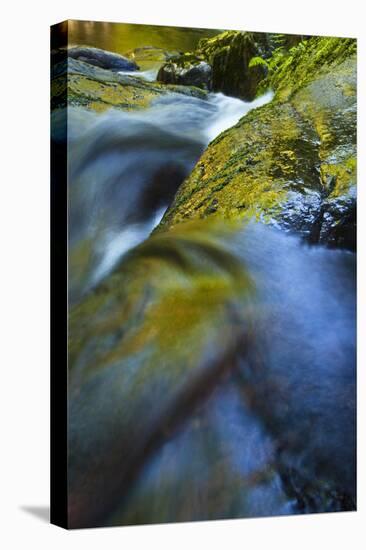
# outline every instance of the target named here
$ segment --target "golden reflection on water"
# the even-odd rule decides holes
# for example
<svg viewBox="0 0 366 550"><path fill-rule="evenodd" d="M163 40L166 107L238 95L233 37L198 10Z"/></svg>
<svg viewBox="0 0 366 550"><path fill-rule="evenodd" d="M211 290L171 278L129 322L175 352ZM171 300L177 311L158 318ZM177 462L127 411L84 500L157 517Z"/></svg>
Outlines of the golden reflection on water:
<svg viewBox="0 0 366 550"><path fill-rule="evenodd" d="M69 45L84 45L96 47L122 54L134 48L145 46L152 46L169 50L175 50L188 51L194 49L200 39L213 36L222 31L219 30L163 26L117 23L69 20L68 23L69 36L68 41Z"/></svg>

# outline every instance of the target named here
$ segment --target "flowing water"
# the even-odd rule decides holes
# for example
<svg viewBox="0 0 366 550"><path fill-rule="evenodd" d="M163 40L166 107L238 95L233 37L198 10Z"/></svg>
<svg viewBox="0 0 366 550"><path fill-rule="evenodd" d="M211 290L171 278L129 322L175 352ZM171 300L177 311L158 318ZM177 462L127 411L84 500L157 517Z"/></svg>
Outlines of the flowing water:
<svg viewBox="0 0 366 550"><path fill-rule="evenodd" d="M101 115L77 107L68 109L69 171L70 298L73 302L110 271L125 252L146 238L161 218L183 180L190 172L208 143L221 132L234 124L250 110L271 100L272 96L270 92L250 103L218 94L212 94L205 100L180 94L168 94L155 101L151 107L143 111L125 112L111 110Z"/></svg>
<svg viewBox="0 0 366 550"><path fill-rule="evenodd" d="M198 226L197 242L191 232L154 236L140 246L154 228L208 143L251 109L271 100L271 93L251 103L211 93L206 101L174 93L159 98L145 111L123 112L112 110L102 115L78 108L69 108L69 190L70 302L77 302L104 279L107 286L101 285L92 317L87 300L76 328L79 349L70 359L70 470L71 508L75 526L273 515L354 509L355 497L355 254L306 244L298 238L255 223L230 231L212 243L209 226ZM129 347L129 332L148 318L153 311L153 344ZM112 272L119 293L108 295L108 274ZM121 302L129 313L121 331ZM181 301L169 307L172 288ZM160 302L168 305L162 319L158 314ZM120 459L128 447L124 471ZM185 311L190 318L189 327L184 326ZM90 495L82 494L87 479ZM119 357L127 338L127 353ZM130 262L137 262L130 279ZM194 376L188 368L192 354ZM192 313L190 298L197 296ZM159 349L157 362L152 345ZM241 270L246 273L241 286ZM175 324L179 333L173 338Z"/></svg>
<svg viewBox="0 0 366 550"><path fill-rule="evenodd" d="M169 233L156 234L124 258L108 284L100 287L96 307L93 294L76 316L79 353L70 360L70 464L71 514L74 526L105 525L213 519L351 510L356 506L355 471L356 448L355 407L355 254L306 244L298 238L256 223L229 231L217 231L203 221L191 228L182 226Z"/></svg>

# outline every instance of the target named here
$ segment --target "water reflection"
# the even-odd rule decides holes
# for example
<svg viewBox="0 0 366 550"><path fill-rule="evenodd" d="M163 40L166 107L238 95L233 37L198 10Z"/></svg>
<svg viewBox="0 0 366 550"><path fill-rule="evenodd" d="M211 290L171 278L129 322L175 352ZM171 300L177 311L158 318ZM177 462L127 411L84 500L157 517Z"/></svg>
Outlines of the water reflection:
<svg viewBox="0 0 366 550"><path fill-rule="evenodd" d="M132 49L143 46L152 46L169 50L177 50L188 51L194 49L201 38L211 37L221 32L220 30L163 26L149 25L144 25L125 23L117 23L86 21L78 21L72 20L68 22L68 37L69 45L86 45L100 48L118 53L123 54Z"/></svg>

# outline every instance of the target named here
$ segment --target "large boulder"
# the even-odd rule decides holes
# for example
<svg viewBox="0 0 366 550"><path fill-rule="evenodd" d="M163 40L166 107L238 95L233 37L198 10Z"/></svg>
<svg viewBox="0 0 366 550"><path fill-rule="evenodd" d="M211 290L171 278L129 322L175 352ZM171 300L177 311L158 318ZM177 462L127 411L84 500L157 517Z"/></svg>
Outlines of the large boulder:
<svg viewBox="0 0 366 550"><path fill-rule="evenodd" d="M209 146L190 176L181 187L171 207L162 220L161 228L167 228L189 218L202 218L214 215L230 218L255 218L269 224L299 233L311 242L318 242L355 249L356 171L356 70L355 41L351 39L313 38L300 44L280 60L276 58L276 68L271 69L266 85L276 89L275 99L269 104L252 111L235 126L218 136Z"/></svg>
<svg viewBox="0 0 366 550"><path fill-rule="evenodd" d="M199 47L203 56L208 59L212 67L212 87L213 91L220 92L250 101L256 96L258 83L266 76L267 66L265 61L251 63L251 59L263 59L260 57L263 49L256 41L253 33L231 31L210 39L200 40Z"/></svg>
<svg viewBox="0 0 366 550"><path fill-rule="evenodd" d="M264 79L267 73L267 64L264 58L269 56L271 48L267 35L260 33L251 33L235 31L227 31L212 38L202 39L194 52L189 52L173 58L166 64L161 67L157 79L162 82L176 83L194 85L250 101L256 96L258 84Z"/></svg>
<svg viewBox="0 0 366 550"><path fill-rule="evenodd" d="M69 324L68 401L69 411L68 442L69 520L71 528L232 518L354 509L355 455L354 358L352 303L354 288L342 263L348 255L318 248L315 252L269 227L249 225L239 230L229 224L200 220L154 235L132 251L105 280L70 311ZM332 343L331 355L326 344Z"/></svg>
<svg viewBox="0 0 366 550"><path fill-rule="evenodd" d="M156 521L190 520L207 517L212 506L217 518L224 512L228 518L235 505L235 513L245 515L247 505L245 484L247 473L238 474L230 463L221 463L220 435L215 433L215 415L196 409L230 370L232 354L245 344L248 337L248 322L245 318L246 304L254 290L244 266L220 245L223 230L213 231L203 225L154 236L130 253L119 269L70 313L69 367L70 371L69 398L70 415L69 436L69 479L70 487L69 516L71 528ZM123 502L135 481L142 478L145 466L165 441L170 441L179 426L191 417L199 426L185 444L189 456L180 456L181 440L173 444L171 462L165 473L167 485L156 491L148 479L141 495ZM145 507L152 497L161 501L162 506ZM164 478L153 473L153 485ZM189 503L197 497L203 500L192 507ZM225 448L229 448L232 436L227 436ZM195 484L190 482L190 472L196 479ZM240 430L241 417L235 420ZM244 320L238 324L239 312ZM207 431L213 435L206 441ZM217 481L218 467L222 473ZM200 474L201 463L204 475Z"/></svg>
<svg viewBox="0 0 366 550"><path fill-rule="evenodd" d="M136 71L139 67L134 61L116 53L103 50L98 48L90 47L84 47L76 46L68 49L68 56L74 59L105 69L113 71Z"/></svg>

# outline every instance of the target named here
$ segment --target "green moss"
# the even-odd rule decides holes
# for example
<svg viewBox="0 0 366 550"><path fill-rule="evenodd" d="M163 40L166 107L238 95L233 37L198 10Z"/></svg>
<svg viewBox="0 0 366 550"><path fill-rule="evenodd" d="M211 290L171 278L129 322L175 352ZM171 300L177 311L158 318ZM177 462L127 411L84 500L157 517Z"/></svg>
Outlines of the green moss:
<svg viewBox="0 0 366 550"><path fill-rule="evenodd" d="M233 127L220 134L210 145L191 174L180 188L171 207L164 217L157 231L172 227L189 218L222 217L228 219L248 219L253 217L269 223L277 223L285 215L290 218L294 213L285 211L295 192L301 204L302 197L315 197L313 205L318 204L326 197L330 199L347 195L356 182L355 158L356 152L356 60L354 54L355 41L350 39L326 39L316 38L300 43L285 54L276 51L275 55L283 81L278 83L275 99L269 104L250 112ZM297 71L303 71L302 79L296 77ZM305 201L302 208L305 213L309 207ZM297 65L292 66L296 57ZM318 215L314 212L314 221Z"/></svg>
<svg viewBox="0 0 366 550"><path fill-rule="evenodd" d="M277 98L283 100L288 98L305 85L318 76L320 72L326 72L334 65L340 64L345 60L355 55L357 50L357 43L356 39L347 38L319 37L313 37L300 43L288 51L282 48L276 49L269 61L269 73L267 77L260 85L260 92L266 89L271 88L275 89Z"/></svg>
<svg viewBox="0 0 366 550"><path fill-rule="evenodd" d="M174 74L175 66L185 69L193 67L202 61L208 62L212 69L212 79L209 84L213 91L223 92L228 95L245 99L249 101L255 98L257 85L265 76L267 72L267 62L259 56L266 50L267 35L236 31L226 31L214 37L201 40L195 51L182 54L174 57L163 67L159 73L158 79L165 81L168 74L170 79Z"/></svg>
<svg viewBox="0 0 366 550"><path fill-rule="evenodd" d="M163 220L161 227L173 225L187 218L194 217L205 217L213 214L229 219L248 217L271 219L277 215L291 185L295 185L300 174L308 186L316 186L318 181L315 168L319 163L317 148L313 149L309 144L313 142L315 136L312 128L303 122L291 105L268 105L248 114L239 124L227 131L221 139L213 142L200 160L200 165L195 168L178 193L172 206ZM215 198L216 202L214 211L207 209L207 204ZM308 170L308 162L313 164L314 170Z"/></svg>
<svg viewBox="0 0 366 550"><path fill-rule="evenodd" d="M83 76L74 75L70 75L68 82L68 102L72 105L83 105L95 110L101 111L111 107L115 107L128 110L132 108L143 108L149 105L152 100L163 92L153 87L149 88L140 88L133 85L122 85L117 82L105 83L99 82Z"/></svg>
<svg viewBox="0 0 366 550"><path fill-rule="evenodd" d="M208 96L205 91L192 86L177 86L171 85L167 86L156 82L149 82L133 75L123 75L95 67L79 61L71 59L67 63L61 63L55 66L53 71L54 75L51 84L51 98L52 108L66 107L66 97L68 105L83 107L100 112L112 107L125 110L145 108L157 97L171 92L198 97L203 99Z"/></svg>
<svg viewBox="0 0 366 550"><path fill-rule="evenodd" d="M267 61L262 58L258 56L255 56L250 59L248 67L251 68L253 68L259 66L263 66L267 68L268 68L268 64Z"/></svg>
<svg viewBox="0 0 366 550"><path fill-rule="evenodd" d="M193 369L198 354L202 352L202 344L208 335L208 326L220 326L220 316L227 314L227 304L253 292L253 286L241 263L220 245L220 240L235 228L209 223L203 224L186 224L170 232L155 235L129 253L119 268L79 304L71 309L69 319L69 366L74 380L78 381L78 370L82 371L84 377L113 365L122 360L148 350L150 360L144 367L146 376L148 371L159 369L163 357L175 357L170 369L186 360Z"/></svg>
<svg viewBox="0 0 366 550"><path fill-rule="evenodd" d="M325 189L329 192L328 196L330 199L337 198L347 195L350 189L356 184L357 174L357 164L355 155L352 155L342 162L331 164L321 164L321 178Z"/></svg>

